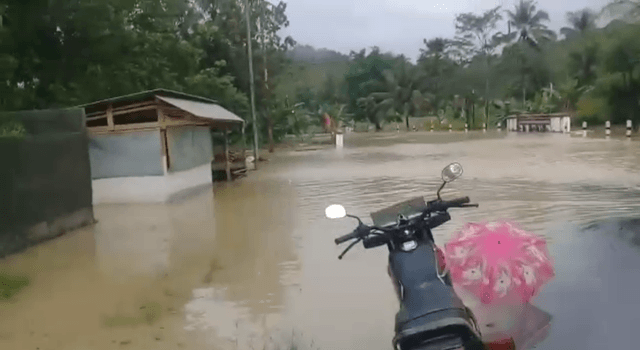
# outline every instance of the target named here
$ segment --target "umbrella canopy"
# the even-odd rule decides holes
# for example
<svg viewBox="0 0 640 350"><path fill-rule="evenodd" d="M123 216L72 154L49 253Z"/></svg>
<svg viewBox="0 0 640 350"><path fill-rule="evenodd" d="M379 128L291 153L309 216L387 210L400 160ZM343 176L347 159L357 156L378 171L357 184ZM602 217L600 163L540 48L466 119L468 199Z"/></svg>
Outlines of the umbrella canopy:
<svg viewBox="0 0 640 350"><path fill-rule="evenodd" d="M481 224L471 223L464 226L445 246L445 258L453 283L464 287L480 298L483 303L510 303L514 301L526 303L537 293L544 284L554 277L553 264L546 247L546 241L542 238L519 228L515 224L507 222Z"/></svg>

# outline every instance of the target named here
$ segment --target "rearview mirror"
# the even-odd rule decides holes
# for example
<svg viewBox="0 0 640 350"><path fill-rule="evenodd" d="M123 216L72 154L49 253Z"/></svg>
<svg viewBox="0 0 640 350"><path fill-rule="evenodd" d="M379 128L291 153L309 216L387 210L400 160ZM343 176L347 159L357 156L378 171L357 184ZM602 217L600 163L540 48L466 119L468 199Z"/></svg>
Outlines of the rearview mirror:
<svg viewBox="0 0 640 350"><path fill-rule="evenodd" d="M342 218L346 216L346 212L345 208L341 205L331 205L325 209L325 214L327 218L331 219L335 219Z"/></svg>
<svg viewBox="0 0 640 350"><path fill-rule="evenodd" d="M458 163L451 163L443 169L442 174L442 180L446 183L451 182L458 178L462 175L463 171L463 170L462 166Z"/></svg>

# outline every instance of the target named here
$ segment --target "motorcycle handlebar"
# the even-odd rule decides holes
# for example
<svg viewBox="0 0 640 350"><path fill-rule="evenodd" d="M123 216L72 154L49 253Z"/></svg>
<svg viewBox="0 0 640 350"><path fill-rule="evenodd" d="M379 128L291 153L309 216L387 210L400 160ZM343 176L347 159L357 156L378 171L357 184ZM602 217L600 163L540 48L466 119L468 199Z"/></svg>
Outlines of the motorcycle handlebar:
<svg viewBox="0 0 640 350"><path fill-rule="evenodd" d="M433 212L442 211L446 211L448 208L455 207L478 206L469 204L471 198L467 197L454 198L453 200L440 200L430 204L429 211ZM372 228L362 225L360 226L350 233L337 238L333 241L338 245L350 240L366 236L366 234L361 234L361 230L364 228L368 230ZM432 219L431 228L436 227L451 219L449 215ZM369 244L378 245L381 241L376 240L366 243Z"/></svg>
<svg viewBox="0 0 640 350"><path fill-rule="evenodd" d="M358 234L357 229L350 233L337 238L334 240L336 245L338 245L345 242L358 237Z"/></svg>
<svg viewBox="0 0 640 350"><path fill-rule="evenodd" d="M451 200L442 200L438 201L433 204L432 205L430 209L432 211L445 211L449 208L454 207L461 207L470 202L470 198L468 196L466 197L462 197Z"/></svg>

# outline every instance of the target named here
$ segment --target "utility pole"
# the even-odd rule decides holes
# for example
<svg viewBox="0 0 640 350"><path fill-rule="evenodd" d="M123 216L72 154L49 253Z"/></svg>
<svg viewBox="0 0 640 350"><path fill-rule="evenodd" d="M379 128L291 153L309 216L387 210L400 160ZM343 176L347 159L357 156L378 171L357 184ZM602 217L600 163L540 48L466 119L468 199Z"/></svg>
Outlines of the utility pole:
<svg viewBox="0 0 640 350"><path fill-rule="evenodd" d="M254 161L254 167L257 171L258 157L258 129L255 106L255 95L254 80L253 63L252 46L250 14L250 7L249 0L245 0L245 17L247 28L247 36L248 58L249 64L250 86L250 92L251 108L253 124L254 142L253 141Z"/></svg>
<svg viewBox="0 0 640 350"><path fill-rule="evenodd" d="M266 1L262 0L263 2L261 5L261 17L259 23L259 28L261 35L261 40L263 55L264 81L265 93L263 96L266 100L269 88L268 83L267 56L267 51L265 41L266 32L264 27L265 19L265 7L268 3ZM273 135L273 129L272 120L268 110L265 110L268 125L269 152L274 152Z"/></svg>

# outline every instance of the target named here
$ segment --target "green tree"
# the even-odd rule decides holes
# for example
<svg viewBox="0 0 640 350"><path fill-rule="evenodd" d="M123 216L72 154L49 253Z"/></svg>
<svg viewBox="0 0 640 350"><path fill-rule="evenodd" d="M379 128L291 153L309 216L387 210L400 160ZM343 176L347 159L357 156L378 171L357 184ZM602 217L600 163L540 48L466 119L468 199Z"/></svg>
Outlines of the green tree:
<svg viewBox="0 0 640 350"><path fill-rule="evenodd" d="M596 28L596 23L597 15L592 9L586 8L579 11L572 12L568 12L566 15L567 21L570 25L570 27L565 27L561 28L560 33L565 36L566 39L574 37L579 35L584 36L587 32Z"/></svg>
<svg viewBox="0 0 640 350"><path fill-rule="evenodd" d="M507 10L509 27L512 25L515 27L516 31L508 33L502 40L511 41L518 40L526 43L533 47L538 47L541 41L550 41L555 40L556 36L552 30L549 30L545 23L549 21L549 14L545 11L537 9L537 3L533 0L521 0L515 6L513 11Z"/></svg>
<svg viewBox="0 0 640 350"><path fill-rule="evenodd" d="M606 14L614 17L615 18L621 18L626 21L631 22L637 22L640 18L640 0L611 0L607 5L602 8L601 14Z"/></svg>
<svg viewBox="0 0 640 350"><path fill-rule="evenodd" d="M485 67L484 78L485 82L484 95L485 104L484 108L485 122L488 123L489 111L491 66L493 57L497 47L501 44L503 35L497 31L497 24L503 18L500 13L501 7L499 6L486 11L481 15L476 15L472 13L465 13L457 15L455 24L456 30L456 41L461 49L466 53L467 61L471 61L475 57L480 57L484 62Z"/></svg>
<svg viewBox="0 0 640 350"><path fill-rule="evenodd" d="M423 41L425 48L420 49L421 54L418 60L418 66L424 78L418 85L418 89L423 94L427 93L433 96L433 105L436 110L442 109L445 100L443 91L446 83L445 76L450 77L452 76L456 68L453 57L462 57L457 53L457 49L453 45L453 40L438 37L429 40L425 39Z"/></svg>
<svg viewBox="0 0 640 350"><path fill-rule="evenodd" d="M380 53L380 49L375 47L367 54L365 49L358 52L351 51L350 56L351 63L347 72L344 77L346 84L346 94L348 97L348 108L350 113L353 114L355 120L367 120L379 126L382 121L377 114L368 113L363 107L363 98L369 97L372 92L384 92L384 71L392 67L393 60ZM371 111L371 107L367 110Z"/></svg>
<svg viewBox="0 0 640 350"><path fill-rule="evenodd" d="M383 72L383 78L379 81L373 83L375 92L372 92L367 98L367 107L371 102L371 97L377 106L374 108L376 112L376 121L380 122L379 115L392 116L404 119L408 130L410 129L409 116L415 116L423 104L424 100L422 93L418 90L417 86L421 78L419 69L406 60L405 56L399 56L393 68ZM381 111L385 114L377 113Z"/></svg>

